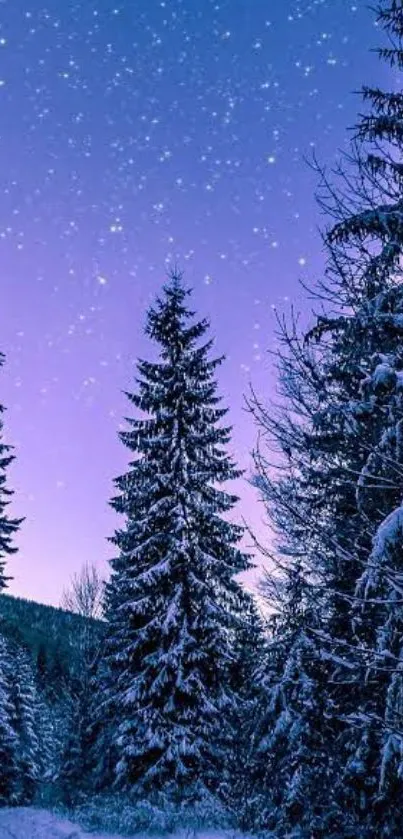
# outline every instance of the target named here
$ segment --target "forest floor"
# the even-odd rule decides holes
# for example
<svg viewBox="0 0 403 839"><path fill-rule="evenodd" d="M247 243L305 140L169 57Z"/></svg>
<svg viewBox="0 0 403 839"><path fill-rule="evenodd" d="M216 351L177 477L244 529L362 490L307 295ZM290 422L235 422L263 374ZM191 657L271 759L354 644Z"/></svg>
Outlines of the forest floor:
<svg viewBox="0 0 403 839"><path fill-rule="evenodd" d="M111 834L87 832L78 825L52 812L33 807L0 808L0 839L123 839L123 837ZM202 832L184 830L170 836L165 835L164 839L189 839L190 835L194 839L249 839L233 832L221 831ZM138 834L132 839L146 839L145 835ZM154 839L162 839L160 836Z"/></svg>
<svg viewBox="0 0 403 839"><path fill-rule="evenodd" d="M46 810L20 807L0 809L0 839L120 839L111 835L87 833L78 826Z"/></svg>

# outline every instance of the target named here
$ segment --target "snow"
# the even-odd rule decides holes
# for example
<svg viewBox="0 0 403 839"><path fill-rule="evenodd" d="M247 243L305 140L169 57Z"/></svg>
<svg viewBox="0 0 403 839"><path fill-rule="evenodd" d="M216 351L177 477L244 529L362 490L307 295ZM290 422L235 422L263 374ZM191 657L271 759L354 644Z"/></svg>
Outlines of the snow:
<svg viewBox="0 0 403 839"><path fill-rule="evenodd" d="M5 808L0 810L0 839L87 839L119 839L119 837L110 837L86 833L78 826L50 812L35 808L22 807L18 808Z"/></svg>
<svg viewBox="0 0 403 839"><path fill-rule="evenodd" d="M123 839L123 837L111 834L87 832L72 822L56 814L49 811L32 807L19 807L15 808L0 808L0 839ZM199 833L192 830L192 836L197 839L235 839L235 835L240 839L248 839L231 831L204 831ZM170 839L186 839L189 835L189 830L183 830L170 837ZM145 839L144 834L137 834L136 839ZM163 839L156 836L155 839Z"/></svg>
<svg viewBox="0 0 403 839"><path fill-rule="evenodd" d="M372 375L372 382L375 389L377 389L380 387L392 387L395 383L396 377L396 373L394 369L390 364L386 363L379 363L376 367Z"/></svg>

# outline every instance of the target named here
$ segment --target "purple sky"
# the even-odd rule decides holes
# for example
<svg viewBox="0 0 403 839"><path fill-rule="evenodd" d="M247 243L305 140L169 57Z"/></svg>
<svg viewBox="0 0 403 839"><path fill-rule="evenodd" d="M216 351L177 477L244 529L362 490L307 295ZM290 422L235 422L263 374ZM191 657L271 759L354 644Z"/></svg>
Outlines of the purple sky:
<svg viewBox="0 0 403 839"><path fill-rule="evenodd" d="M220 374L222 389L234 427L233 448L241 465L250 471L255 429L242 404L250 380L264 397L273 390L273 377L266 351L273 344L273 307L299 297L298 278L315 278L323 265L317 226L322 223L313 198L315 178L304 161L315 148L321 160L332 165L361 104L351 92L372 81L385 83L386 70L367 49L379 43L372 16L360 0L138 0L48 0L46 7L17 0L0 0L0 348L8 358L1 376L0 399L6 406L6 440L15 444L17 457L8 481L16 492L12 511L27 516L18 540L20 552L10 563L11 593L58 604L63 586L85 560L100 562L102 569L113 548L105 541L117 522L107 503L112 493L112 479L126 467L127 454L116 435L128 405L121 391L131 387L134 360L150 351L142 332L146 309L163 282L166 265L177 261L194 291L194 303L201 316L210 315L218 350L229 357ZM238 511L262 534L262 507L244 480L238 488L243 498Z"/></svg>

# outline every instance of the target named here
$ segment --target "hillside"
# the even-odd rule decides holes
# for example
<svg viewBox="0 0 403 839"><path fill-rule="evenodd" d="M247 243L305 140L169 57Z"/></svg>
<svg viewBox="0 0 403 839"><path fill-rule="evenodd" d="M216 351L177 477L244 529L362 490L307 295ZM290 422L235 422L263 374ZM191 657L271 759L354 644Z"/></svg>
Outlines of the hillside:
<svg viewBox="0 0 403 839"><path fill-rule="evenodd" d="M0 594L0 620L3 634L10 639L28 648L40 673L57 677L62 673L73 675L79 666L79 651L76 638L82 637L83 632L89 629L94 633L102 633L102 622L90 620L58 608L5 594Z"/></svg>

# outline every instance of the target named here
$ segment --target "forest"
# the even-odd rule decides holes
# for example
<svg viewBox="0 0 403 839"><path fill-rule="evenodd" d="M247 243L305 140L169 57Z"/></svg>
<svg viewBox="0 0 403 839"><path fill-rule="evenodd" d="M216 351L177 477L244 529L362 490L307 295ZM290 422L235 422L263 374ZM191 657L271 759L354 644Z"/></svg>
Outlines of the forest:
<svg viewBox="0 0 403 839"><path fill-rule="evenodd" d="M345 153L333 174L317 163L318 200L325 219L320 243L327 258L323 277L304 290L312 302L311 322L303 328L294 310L276 317L276 346L271 358L278 377L275 401L250 391L245 396L251 422L255 424L254 481L267 516L267 542L255 539L255 552L245 550L245 528L237 523L237 501L230 484L242 474L229 452L232 430L218 389L217 372L226 359L214 354L214 325L192 310L192 292L180 270L172 270L146 315L145 334L159 354L154 361L139 359L120 440L128 452L127 472L116 477L111 504L122 522L111 538L110 575L105 584L89 564L76 576L59 610L7 595L17 534L24 522L10 516L8 468L18 453L0 439L0 802L4 806L37 806L69 814L87 828L125 834L220 829L281 839L396 839L403 836L403 96L400 90L403 67L403 5L401 0L385 0L377 11L380 61L391 68L397 81L394 90L363 86L361 112ZM239 579L264 554L264 565L256 598Z"/></svg>

